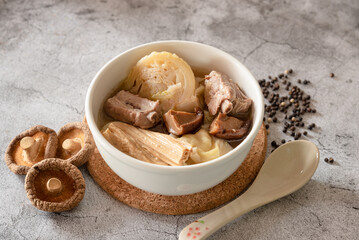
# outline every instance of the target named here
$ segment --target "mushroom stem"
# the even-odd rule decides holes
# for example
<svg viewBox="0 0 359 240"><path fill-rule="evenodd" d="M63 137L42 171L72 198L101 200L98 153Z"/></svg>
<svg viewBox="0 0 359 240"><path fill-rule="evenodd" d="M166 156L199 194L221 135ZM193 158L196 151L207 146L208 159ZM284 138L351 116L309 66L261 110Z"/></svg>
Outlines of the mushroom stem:
<svg viewBox="0 0 359 240"><path fill-rule="evenodd" d="M29 162L27 163L33 164L35 161L40 151L40 148L42 144L43 140L43 138L35 139L33 137L29 137L29 136L21 139L20 144L20 146L23 150L23 157L24 161Z"/></svg>
<svg viewBox="0 0 359 240"><path fill-rule="evenodd" d="M81 148L82 142L80 138L76 138L72 139L66 139L62 144L62 148L67 152L72 155L77 153Z"/></svg>
<svg viewBox="0 0 359 240"><path fill-rule="evenodd" d="M47 182L46 186L48 191L53 194L57 194L61 192L63 187L61 181L57 178L50 178Z"/></svg>

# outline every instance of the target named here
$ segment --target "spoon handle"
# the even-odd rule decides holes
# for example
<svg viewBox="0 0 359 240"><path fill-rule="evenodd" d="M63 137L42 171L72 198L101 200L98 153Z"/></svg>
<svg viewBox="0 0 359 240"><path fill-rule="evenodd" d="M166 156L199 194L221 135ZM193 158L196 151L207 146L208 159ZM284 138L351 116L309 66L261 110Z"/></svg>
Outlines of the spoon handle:
<svg viewBox="0 0 359 240"><path fill-rule="evenodd" d="M181 232L179 236L179 240L190 239L205 239L223 226L229 222L246 213L254 209L267 203L267 202L256 201L259 200L250 195L245 193L230 203L223 207L201 218L185 227Z"/></svg>

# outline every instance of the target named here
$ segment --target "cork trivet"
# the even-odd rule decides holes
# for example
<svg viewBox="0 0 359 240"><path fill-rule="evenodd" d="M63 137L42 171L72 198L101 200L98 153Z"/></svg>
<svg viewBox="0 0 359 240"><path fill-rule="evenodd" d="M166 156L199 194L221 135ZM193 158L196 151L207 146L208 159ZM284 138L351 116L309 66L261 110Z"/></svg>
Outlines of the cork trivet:
<svg viewBox="0 0 359 240"><path fill-rule="evenodd" d="M94 180L108 193L116 199L132 207L149 212L172 215L191 214L209 210L221 205L233 199L245 189L249 186L256 176L264 162L266 150L267 142L266 130L263 124L260 130L256 137L248 155L239 168L229 177L221 183L207 190L198 193L182 196L168 196L151 193L137 188L128 183L115 174L105 162L95 147L93 154L87 163L87 167Z"/></svg>

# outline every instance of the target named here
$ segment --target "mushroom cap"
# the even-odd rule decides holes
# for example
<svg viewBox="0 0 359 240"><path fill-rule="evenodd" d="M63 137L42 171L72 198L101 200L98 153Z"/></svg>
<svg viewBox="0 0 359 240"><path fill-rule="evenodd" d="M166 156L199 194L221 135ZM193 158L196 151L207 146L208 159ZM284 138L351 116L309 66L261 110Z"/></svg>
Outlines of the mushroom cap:
<svg viewBox="0 0 359 240"><path fill-rule="evenodd" d="M203 112L200 108L196 108L195 113L180 111L176 111L172 109L171 109L166 113L163 116L163 117L167 130L171 133L178 136L191 132L197 129L202 125L204 117L204 113Z"/></svg>
<svg viewBox="0 0 359 240"><path fill-rule="evenodd" d="M72 122L74 123L69 123L63 126L58 132L58 136L59 142L57 150L57 157L65 160L78 167L82 165L87 162L93 151L93 146L91 138L91 133L87 125L87 124L79 122ZM81 148L75 155L69 156L64 153L62 146L64 141L69 138L76 138L76 137L80 138L82 142Z"/></svg>
<svg viewBox="0 0 359 240"><path fill-rule="evenodd" d="M251 125L251 121L249 120L244 121L239 119L235 117L229 116L225 114L220 112L217 116L212 122L209 128L209 133L219 138L230 140L236 140L243 139L247 134L249 130Z"/></svg>
<svg viewBox="0 0 359 240"><path fill-rule="evenodd" d="M22 149L20 149L20 141L25 137L29 136L33 136L38 133L46 134L47 138L47 141L45 141L46 146L43 153L40 157L40 161L44 159L49 158L55 157L57 148L58 139L55 131L47 127L41 125L37 125L21 133L14 138L10 143L7 148L5 152L5 161L10 170L15 173L25 175L33 164L28 163L21 160L17 159L17 155L22 154ZM16 150L18 150L18 154L15 154Z"/></svg>
<svg viewBox="0 0 359 240"><path fill-rule="evenodd" d="M79 169L70 163L62 159L54 158L49 158L34 165L28 172L25 179L25 188L28 198L35 207L41 210L51 212L60 212L69 210L76 207L83 198L85 193L85 181ZM63 191L54 196L50 191L43 190L47 186L46 182L55 177L60 179L63 185Z"/></svg>

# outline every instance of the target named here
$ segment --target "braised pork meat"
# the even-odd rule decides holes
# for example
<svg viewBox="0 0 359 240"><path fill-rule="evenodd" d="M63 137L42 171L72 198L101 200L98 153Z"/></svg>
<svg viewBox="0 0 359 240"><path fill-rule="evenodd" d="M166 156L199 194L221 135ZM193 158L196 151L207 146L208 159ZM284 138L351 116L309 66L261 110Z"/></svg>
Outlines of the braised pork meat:
<svg viewBox="0 0 359 240"><path fill-rule="evenodd" d="M144 129L154 127L161 119L161 115L160 110L159 101L152 101L122 90L123 91L118 92L114 97L110 98L105 102L104 107L106 113L113 118L122 122L129 123Z"/></svg>
<svg viewBox="0 0 359 240"><path fill-rule="evenodd" d="M236 83L226 75L216 71L212 71L210 74L205 77L205 101L208 107L209 112L213 115L215 115L219 112L237 117L243 117L247 116L250 110L253 101L244 94Z"/></svg>

